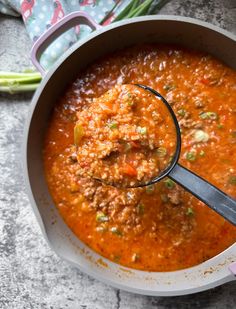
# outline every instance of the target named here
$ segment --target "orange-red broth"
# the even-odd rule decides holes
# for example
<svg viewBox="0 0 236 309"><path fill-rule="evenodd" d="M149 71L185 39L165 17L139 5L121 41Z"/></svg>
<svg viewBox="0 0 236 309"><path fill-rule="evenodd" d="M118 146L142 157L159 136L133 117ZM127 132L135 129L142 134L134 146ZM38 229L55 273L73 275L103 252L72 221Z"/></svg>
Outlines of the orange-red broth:
<svg viewBox="0 0 236 309"><path fill-rule="evenodd" d="M236 199L236 72L226 66L211 56L173 46L145 45L146 46L133 47L101 59L82 72L55 107L48 129L45 140L44 154L45 172L49 188L54 201L65 222L82 241L106 258L126 266L143 270L168 271L186 268L200 263L216 255L234 243L236 239L236 228L191 195L168 179L162 181L154 186L141 189L118 189L102 185L92 180L77 175L77 164L73 160L74 127L77 120L77 114L92 104L92 99L100 96L117 83L135 83L146 84L160 92L172 106L178 118L182 133L182 149L180 162Z"/></svg>

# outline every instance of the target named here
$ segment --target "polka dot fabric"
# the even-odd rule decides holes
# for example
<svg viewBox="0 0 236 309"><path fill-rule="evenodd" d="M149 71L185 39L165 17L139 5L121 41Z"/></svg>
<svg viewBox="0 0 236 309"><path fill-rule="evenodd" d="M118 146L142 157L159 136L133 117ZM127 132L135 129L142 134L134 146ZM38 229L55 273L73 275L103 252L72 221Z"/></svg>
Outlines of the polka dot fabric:
<svg viewBox="0 0 236 309"><path fill-rule="evenodd" d="M20 14L20 1L18 0L14 0L10 1L6 0L0 0L0 13L6 14L14 16L19 16Z"/></svg>
<svg viewBox="0 0 236 309"><path fill-rule="evenodd" d="M2 13L16 16L21 14L30 37L34 43L40 36L43 33L50 27L58 21L64 16L73 11L84 11L91 15L95 21L99 23L104 17L113 7L118 2L115 13L104 25L110 23L113 19L130 1L124 0L72 0L70 1L64 0L0 0L0 12ZM42 65L46 70L50 68L57 59L72 45L81 38L87 35L91 30L85 26L79 26L68 31L50 45L41 57L40 61Z"/></svg>

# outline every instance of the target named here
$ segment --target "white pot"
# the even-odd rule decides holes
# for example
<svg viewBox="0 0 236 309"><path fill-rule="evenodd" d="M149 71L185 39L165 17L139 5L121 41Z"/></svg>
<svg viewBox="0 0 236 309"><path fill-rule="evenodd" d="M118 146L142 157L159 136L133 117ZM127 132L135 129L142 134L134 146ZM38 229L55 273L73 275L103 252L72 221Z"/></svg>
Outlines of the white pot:
<svg viewBox="0 0 236 309"><path fill-rule="evenodd" d="M189 47L205 51L221 59L232 68L236 69L236 38L231 34L209 24L192 19L173 16L153 16L132 19L113 24L104 28L98 29L89 36L72 46L65 54L44 77L40 86L33 98L25 131L24 140L24 172L30 201L44 236L53 250L61 257L88 274L108 284L121 289L141 294L165 296L181 295L193 293L208 289L236 279L236 244L213 258L197 266L183 270L170 272L151 272L134 270L115 264L100 256L83 244L69 229L61 218L49 194L43 171L42 153L43 139L49 117L55 102L65 88L67 84L73 80L80 70L99 57L109 52L134 44L144 42L153 42L176 43ZM70 27L78 23L87 24L92 28L97 28L96 24L84 13L73 13L53 27L35 44L32 54L33 60L37 68L43 72L37 60L45 47L57 36ZM187 256L192 252L186 252Z"/></svg>

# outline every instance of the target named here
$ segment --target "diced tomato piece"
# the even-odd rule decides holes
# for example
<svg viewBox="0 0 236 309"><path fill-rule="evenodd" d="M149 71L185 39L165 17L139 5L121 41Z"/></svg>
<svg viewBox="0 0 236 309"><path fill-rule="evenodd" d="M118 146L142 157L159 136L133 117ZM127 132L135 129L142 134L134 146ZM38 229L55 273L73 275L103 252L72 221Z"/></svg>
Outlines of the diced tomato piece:
<svg viewBox="0 0 236 309"><path fill-rule="evenodd" d="M104 112L112 112L113 111L112 108L112 104L108 102L104 102L106 103L99 103L99 105Z"/></svg>
<svg viewBox="0 0 236 309"><path fill-rule="evenodd" d="M200 80L201 83L205 85L209 85L210 82L209 79L206 79L204 78Z"/></svg>
<svg viewBox="0 0 236 309"><path fill-rule="evenodd" d="M124 167L122 169L124 173L130 176L137 176L137 170L129 164L126 163Z"/></svg>
<svg viewBox="0 0 236 309"><path fill-rule="evenodd" d="M140 146L139 142L131 141L130 140L131 147L134 148L140 148Z"/></svg>

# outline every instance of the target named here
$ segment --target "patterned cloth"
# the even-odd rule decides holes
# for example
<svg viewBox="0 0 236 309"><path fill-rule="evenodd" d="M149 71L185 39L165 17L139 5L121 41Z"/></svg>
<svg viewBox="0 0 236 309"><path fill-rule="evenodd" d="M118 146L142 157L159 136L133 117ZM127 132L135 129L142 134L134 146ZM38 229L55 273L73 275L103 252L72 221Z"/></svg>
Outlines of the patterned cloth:
<svg viewBox="0 0 236 309"><path fill-rule="evenodd" d="M84 11L88 13L99 23L107 13L113 8L116 3L118 4L114 13L105 24L110 23L114 18L129 2L128 0L51 0L0 0L0 12L6 14L17 16L22 15L27 31L30 37L33 42L38 39L40 35L52 25L54 24L64 16L73 11ZM43 54L40 60L41 64L45 69L49 69L56 60L75 42L86 35L92 30L85 26L79 26L68 31L55 41L51 45Z"/></svg>

